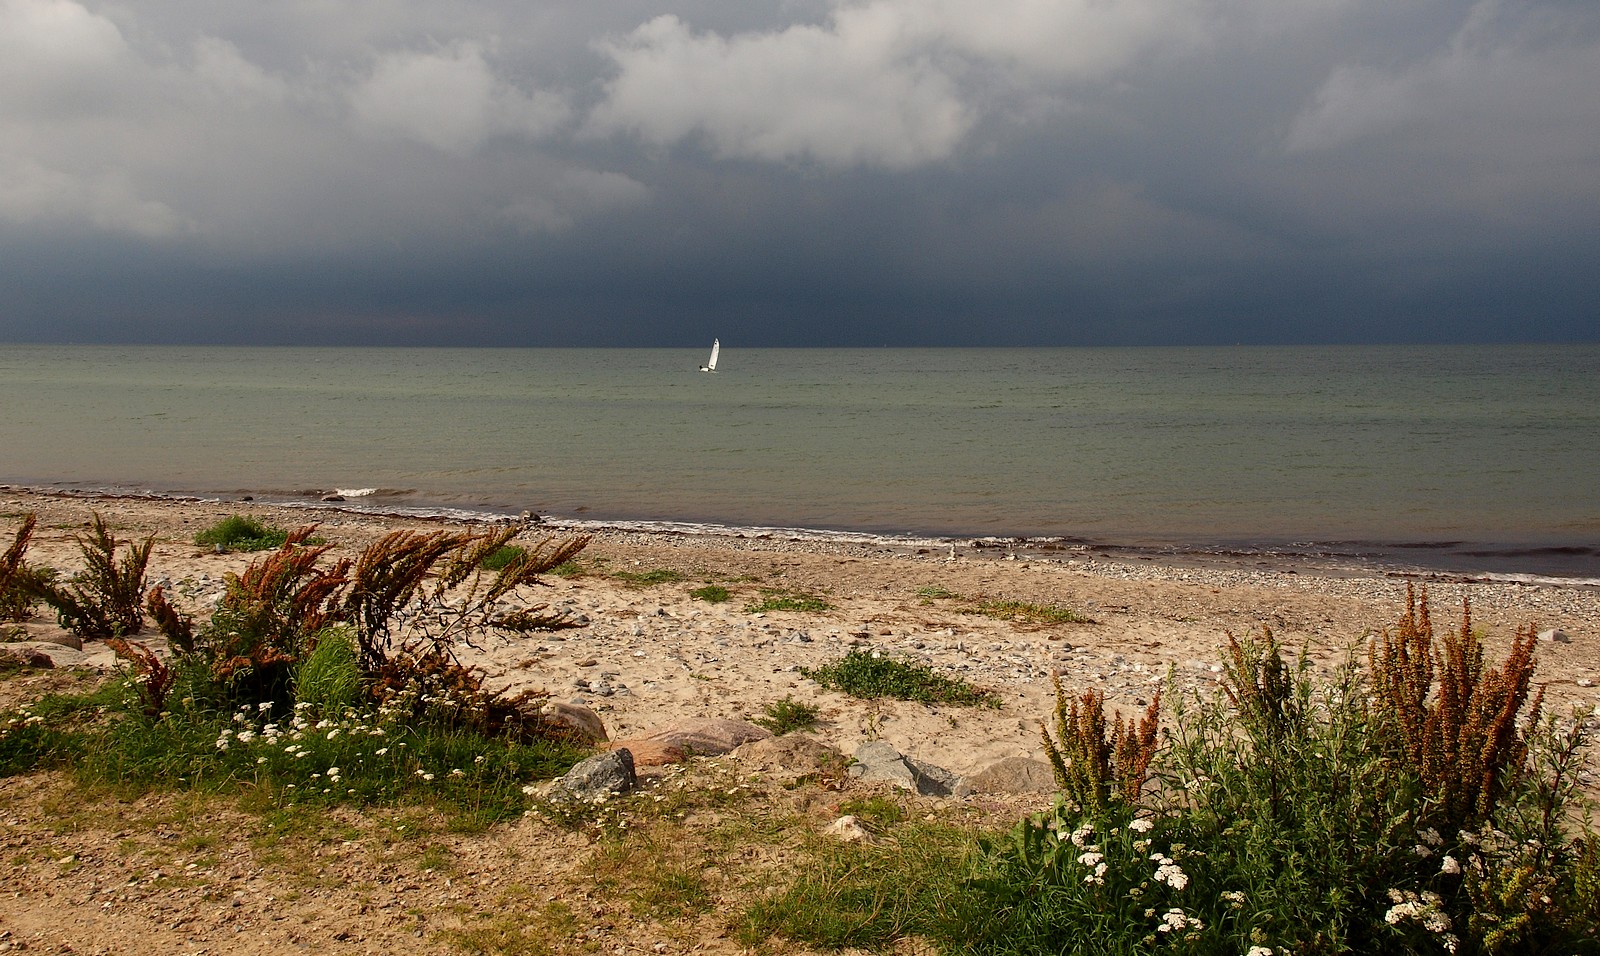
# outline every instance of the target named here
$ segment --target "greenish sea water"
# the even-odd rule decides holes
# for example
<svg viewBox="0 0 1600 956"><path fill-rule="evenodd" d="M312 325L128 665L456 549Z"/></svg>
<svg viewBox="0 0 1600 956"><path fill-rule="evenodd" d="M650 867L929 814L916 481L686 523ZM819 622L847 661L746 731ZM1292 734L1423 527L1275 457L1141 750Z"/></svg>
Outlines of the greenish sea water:
<svg viewBox="0 0 1600 956"><path fill-rule="evenodd" d="M1445 567L1600 577L1600 346L747 350L728 340L716 375L697 372L705 350L546 350L0 346L0 481L26 486L314 502L336 489L363 507L542 513L559 518L835 531L891 536L1029 538L1028 546L1206 553L1300 553Z"/></svg>

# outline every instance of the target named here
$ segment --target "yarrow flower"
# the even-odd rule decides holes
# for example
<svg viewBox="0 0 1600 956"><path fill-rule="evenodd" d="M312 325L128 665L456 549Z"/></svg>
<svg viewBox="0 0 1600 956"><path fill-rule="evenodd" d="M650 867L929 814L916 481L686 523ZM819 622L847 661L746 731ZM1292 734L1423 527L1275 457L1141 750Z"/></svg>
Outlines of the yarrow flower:
<svg viewBox="0 0 1600 956"><path fill-rule="evenodd" d="M1140 818L1131 821L1128 828L1138 833L1144 833L1150 831L1154 826L1153 821L1144 818Z"/></svg>
<svg viewBox="0 0 1600 956"><path fill-rule="evenodd" d="M1447 875L1459 875L1462 871L1459 863L1452 855L1445 855L1441 862L1440 872Z"/></svg>

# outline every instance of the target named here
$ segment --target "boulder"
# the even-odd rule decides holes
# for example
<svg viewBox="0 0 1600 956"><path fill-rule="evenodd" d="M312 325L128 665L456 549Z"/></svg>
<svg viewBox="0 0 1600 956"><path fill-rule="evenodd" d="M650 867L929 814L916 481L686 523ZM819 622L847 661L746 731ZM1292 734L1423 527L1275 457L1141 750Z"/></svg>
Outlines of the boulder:
<svg viewBox="0 0 1600 956"><path fill-rule="evenodd" d="M858 747L854 755L855 762L848 770L851 777L867 782L886 782L896 787L926 796L948 797L961 782L958 775L929 763L904 756L886 740L868 741Z"/></svg>
<svg viewBox="0 0 1600 956"><path fill-rule="evenodd" d="M578 739L591 744L600 744L608 741L608 735L602 720L594 710L582 705L547 700L539 709L539 713L545 720L571 732Z"/></svg>
<svg viewBox="0 0 1600 956"><path fill-rule="evenodd" d="M770 731L749 722L723 718L690 718L655 729L642 735L643 739L660 743L676 748L687 755L723 755L749 742L771 738Z"/></svg>
<svg viewBox="0 0 1600 956"><path fill-rule="evenodd" d="M1538 633L1537 637L1539 641L1550 643L1570 643L1572 638L1560 629L1549 629Z"/></svg>
<svg viewBox="0 0 1600 956"><path fill-rule="evenodd" d="M654 767L682 763L687 759L687 755L680 749L662 742L637 738L614 741L610 746L613 750L624 749L631 753L635 767Z"/></svg>
<svg viewBox="0 0 1600 956"><path fill-rule="evenodd" d="M839 774L848 762L840 751L814 738L801 734L790 734L754 741L738 748L732 755L752 770L770 775L781 784L793 784L804 778L820 775L830 776Z"/></svg>
<svg viewBox="0 0 1600 956"><path fill-rule="evenodd" d="M960 785L953 789L954 796L966 796L976 794L1022 794L1055 792L1057 788L1053 770L1047 762L1025 757L1016 756L1004 758L963 779Z"/></svg>
<svg viewBox="0 0 1600 956"><path fill-rule="evenodd" d="M870 842L870 834L855 815L846 815L836 819L823 830L828 835L845 842Z"/></svg>
<svg viewBox="0 0 1600 956"><path fill-rule="evenodd" d="M558 781L552 795L564 795L574 799L589 800L606 794L630 792L637 783L632 753L624 748L603 753L580 762Z"/></svg>
<svg viewBox="0 0 1600 956"><path fill-rule="evenodd" d="M20 646L0 646L0 665L8 665L16 667L26 667L46 669L54 668L55 664L50 655L34 647Z"/></svg>

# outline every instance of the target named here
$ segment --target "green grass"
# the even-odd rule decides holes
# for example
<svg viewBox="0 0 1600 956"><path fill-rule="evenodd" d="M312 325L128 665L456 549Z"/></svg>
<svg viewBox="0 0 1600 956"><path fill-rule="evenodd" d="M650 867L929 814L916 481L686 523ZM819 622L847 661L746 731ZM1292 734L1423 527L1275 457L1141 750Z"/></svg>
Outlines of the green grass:
<svg viewBox="0 0 1600 956"><path fill-rule="evenodd" d="M668 568L658 568L642 572L616 571L612 572L611 576L616 579L635 586L645 587L663 584L677 583L683 581L685 576L682 572Z"/></svg>
<svg viewBox="0 0 1600 956"><path fill-rule="evenodd" d="M891 698L933 704L973 705L997 707L1000 699L995 692L937 672L928 666L859 650L852 650L843 657L815 669L801 668L800 673L821 685L861 699Z"/></svg>
<svg viewBox="0 0 1600 956"><path fill-rule="evenodd" d="M528 553L527 549L520 546L507 544L497 549L481 559L478 566L484 570L498 572L514 562L525 557Z"/></svg>
<svg viewBox="0 0 1600 956"><path fill-rule="evenodd" d="M816 613L831 610L833 606L821 598L811 594L788 592L766 592L762 600L749 603L743 608L747 613L786 612Z"/></svg>
<svg viewBox="0 0 1600 956"><path fill-rule="evenodd" d="M730 600L731 595L727 588L719 585L708 585L694 589L689 592L691 597L709 603L724 603Z"/></svg>
<svg viewBox="0 0 1600 956"><path fill-rule="evenodd" d="M251 552L277 549L283 545L288 535L287 530L267 525L261 520L253 516L239 516L235 515L223 519L196 534L194 540L197 545L212 547L220 546L226 550Z"/></svg>
<svg viewBox="0 0 1600 956"><path fill-rule="evenodd" d="M753 722L769 730L775 735L780 736L789 733L812 729L817 723L819 714L818 707L796 700L790 695L779 701L771 702L764 709L765 717L756 718Z"/></svg>

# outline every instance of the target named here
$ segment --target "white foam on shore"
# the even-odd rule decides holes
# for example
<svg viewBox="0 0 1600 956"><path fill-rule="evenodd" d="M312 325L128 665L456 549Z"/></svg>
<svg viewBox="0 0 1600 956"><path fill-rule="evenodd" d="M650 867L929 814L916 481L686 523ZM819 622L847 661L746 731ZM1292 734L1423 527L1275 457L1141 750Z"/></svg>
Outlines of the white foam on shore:
<svg viewBox="0 0 1600 956"><path fill-rule="evenodd" d="M346 498L357 498L370 496L375 494L380 490L377 488L362 488L360 489L335 489L335 493Z"/></svg>

